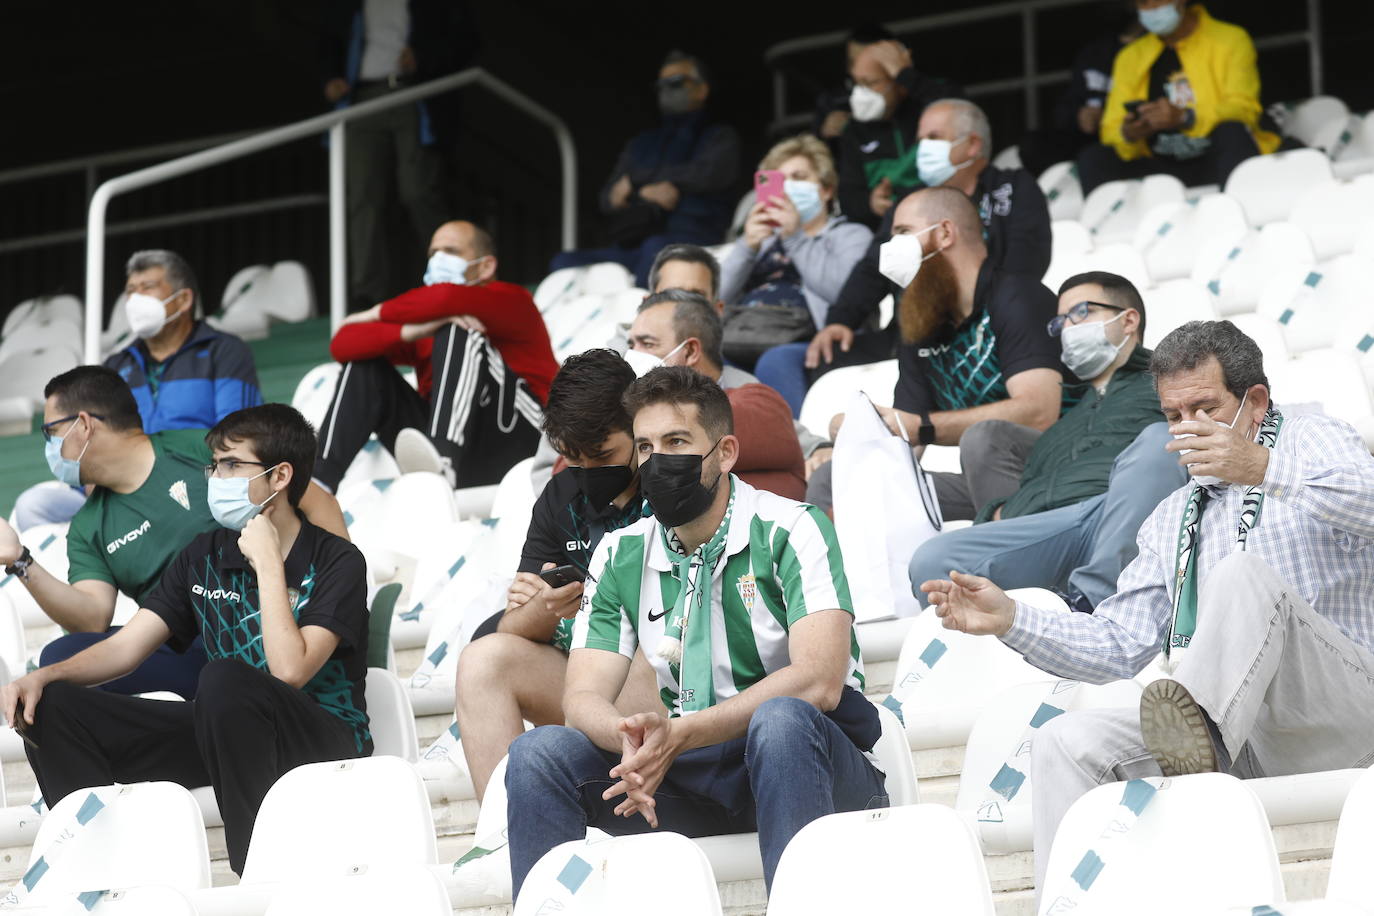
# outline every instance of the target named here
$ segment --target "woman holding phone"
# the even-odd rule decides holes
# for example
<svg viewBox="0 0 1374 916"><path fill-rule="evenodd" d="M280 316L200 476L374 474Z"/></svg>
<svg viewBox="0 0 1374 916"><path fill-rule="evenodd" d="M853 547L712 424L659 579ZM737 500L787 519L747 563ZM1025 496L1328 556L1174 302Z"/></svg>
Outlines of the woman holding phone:
<svg viewBox="0 0 1374 916"><path fill-rule="evenodd" d="M737 306L725 316L725 355L738 363L742 357L733 352L732 336L747 350L810 338L823 323L827 310L856 263L861 259L873 234L866 226L846 220L833 206L839 177L826 143L807 133L778 142L763 159L755 176L756 202L745 221L744 230L721 262L721 300L728 306ZM747 344L731 331L744 325L748 325ZM768 306L768 320L759 322L765 313L746 314L756 306ZM778 330L775 339L767 340L768 324ZM747 352L742 359L752 365Z"/></svg>

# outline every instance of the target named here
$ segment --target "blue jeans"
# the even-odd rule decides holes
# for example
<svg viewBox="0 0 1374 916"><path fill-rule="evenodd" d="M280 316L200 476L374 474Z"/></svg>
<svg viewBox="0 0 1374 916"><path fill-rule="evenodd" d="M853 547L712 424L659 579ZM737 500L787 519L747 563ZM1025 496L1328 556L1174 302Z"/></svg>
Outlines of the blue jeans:
<svg viewBox="0 0 1374 916"><path fill-rule="evenodd" d="M1115 592L1118 575L1137 554L1136 536L1142 523L1165 497L1188 480L1174 453L1163 450L1170 437L1165 422L1148 425L1115 460L1106 492L1076 504L1017 518L990 522L937 535L915 550L908 567L914 593L925 580L946 578L951 569L985 577L1005 589L1027 587L1055 587L1086 596L1095 607Z"/></svg>
<svg viewBox="0 0 1374 916"><path fill-rule="evenodd" d="M804 700L776 696L756 708L744 738L683 753L674 761L655 796L659 828L693 837L758 831L766 883L769 887L784 848L797 831L814 819L836 812L888 806L884 777L833 721ZM507 773L509 847L514 895L517 899L525 876L542 855L561 843L582 839L592 825L614 835L645 833L651 829L639 814L627 820L612 813L623 796L604 802L600 795L615 782L607 772L621 760L620 754L598 749L584 733L566 726L542 726L526 733L511 743Z"/></svg>
<svg viewBox="0 0 1374 916"><path fill-rule="evenodd" d="M654 261L660 250L670 244L682 242L704 245L717 244L721 239L705 239L696 233L669 232L650 236L634 248L614 245L605 248L567 250L554 255L550 263L550 272L569 267L587 266L599 263L610 262L618 263L634 273L636 286L647 289L649 275Z"/></svg>
<svg viewBox="0 0 1374 916"><path fill-rule="evenodd" d="M178 653L165 644L159 647L135 669L127 675L105 683L96 688L110 693L132 695L169 690L187 700L195 699L200 673L208 661L201 637L197 636L185 653ZM40 654L40 665L47 666L62 661L105 639L121 628L113 627L102 633L73 633L57 638L44 647Z"/></svg>
<svg viewBox="0 0 1374 916"><path fill-rule="evenodd" d="M778 345L767 350L759 357L755 367L755 374L759 381L777 390L791 407L794 419L798 418L809 386L805 362L805 357L809 344L804 342Z"/></svg>

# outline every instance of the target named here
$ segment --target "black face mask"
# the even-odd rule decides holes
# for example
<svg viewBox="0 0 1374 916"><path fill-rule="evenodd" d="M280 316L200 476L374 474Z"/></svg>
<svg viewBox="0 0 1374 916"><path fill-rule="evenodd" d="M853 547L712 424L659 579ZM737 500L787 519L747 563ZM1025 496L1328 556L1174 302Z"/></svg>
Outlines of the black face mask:
<svg viewBox="0 0 1374 916"><path fill-rule="evenodd" d="M704 459L719 445L719 440L706 455L655 453L640 465L640 478L642 491L654 515L665 527L674 528L689 522L705 513L714 499L720 478L719 474L709 488L701 484L701 473Z"/></svg>
<svg viewBox="0 0 1374 916"><path fill-rule="evenodd" d="M568 472L573 474L579 488L593 508L601 510L611 503L613 499L628 488L634 476L634 471L630 467L622 465L605 466L589 468L570 466Z"/></svg>

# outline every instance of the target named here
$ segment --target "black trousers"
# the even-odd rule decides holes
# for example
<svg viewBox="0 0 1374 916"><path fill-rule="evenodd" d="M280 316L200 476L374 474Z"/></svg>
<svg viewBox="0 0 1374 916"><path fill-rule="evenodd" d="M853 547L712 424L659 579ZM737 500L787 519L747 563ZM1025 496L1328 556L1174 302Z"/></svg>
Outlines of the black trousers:
<svg viewBox="0 0 1374 916"><path fill-rule="evenodd" d="M1154 174L1171 174L1189 187L1213 183L1223 186L1232 170L1243 160L1259 154L1259 149L1249 128L1241 122L1227 121L1218 124L1209 135L1210 147L1204 154L1191 159L1149 156L1127 161L1121 159L1113 148L1096 144L1084 148L1077 158L1078 176L1085 196L1099 185L1108 181L1143 177Z"/></svg>
<svg viewBox="0 0 1374 916"><path fill-rule="evenodd" d="M348 467L373 432L390 452L400 430L410 426L426 433L442 457L449 459L455 475L455 485L465 487L498 483L511 466L534 453L538 446L542 409L521 378L510 370L484 335L448 325L435 334L431 362L433 387L429 400L420 396L388 361L382 358L345 364L318 435L318 449L313 477L335 492Z"/></svg>
<svg viewBox="0 0 1374 916"><path fill-rule="evenodd" d="M202 669L195 702L181 702L134 698L59 682L48 685L41 696L30 733L37 747L24 745L44 798L51 808L73 791L117 783L171 781L189 788L213 786L223 821L230 865L236 874L242 874L257 812L269 788L288 770L307 763L361 757L352 729L301 691L260 670L236 660L214 660Z"/></svg>

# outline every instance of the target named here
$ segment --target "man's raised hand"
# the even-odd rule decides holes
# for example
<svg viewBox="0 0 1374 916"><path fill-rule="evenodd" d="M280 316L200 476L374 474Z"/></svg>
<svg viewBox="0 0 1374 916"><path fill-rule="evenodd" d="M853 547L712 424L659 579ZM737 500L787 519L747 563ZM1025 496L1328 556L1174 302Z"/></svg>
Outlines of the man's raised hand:
<svg viewBox="0 0 1374 916"><path fill-rule="evenodd" d="M1015 602L1002 590L986 578L951 571L949 579L925 581L919 587L926 594L945 627L974 635L1002 635L1010 629L1015 619Z"/></svg>

